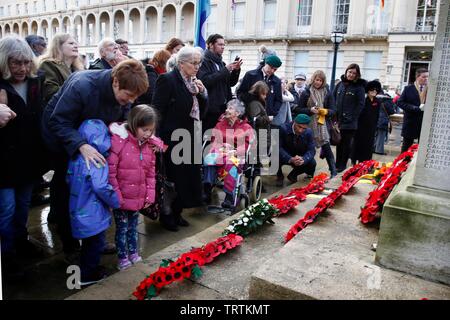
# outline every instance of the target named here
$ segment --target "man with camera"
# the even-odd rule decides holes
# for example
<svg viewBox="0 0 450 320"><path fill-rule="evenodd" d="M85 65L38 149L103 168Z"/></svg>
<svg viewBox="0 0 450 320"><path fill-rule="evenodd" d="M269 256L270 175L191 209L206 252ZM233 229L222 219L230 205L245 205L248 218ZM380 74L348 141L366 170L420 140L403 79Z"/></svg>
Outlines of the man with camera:
<svg viewBox="0 0 450 320"><path fill-rule="evenodd" d="M203 61L197 76L203 83L208 91L209 101L208 110L202 124L203 132L215 126L221 114L225 112L227 102L232 99L232 95L231 88L237 84L241 70L242 60L237 56L233 62L227 65L223 61L222 55L225 47L225 39L219 34L214 34L209 36L206 42L207 48L204 53Z"/></svg>

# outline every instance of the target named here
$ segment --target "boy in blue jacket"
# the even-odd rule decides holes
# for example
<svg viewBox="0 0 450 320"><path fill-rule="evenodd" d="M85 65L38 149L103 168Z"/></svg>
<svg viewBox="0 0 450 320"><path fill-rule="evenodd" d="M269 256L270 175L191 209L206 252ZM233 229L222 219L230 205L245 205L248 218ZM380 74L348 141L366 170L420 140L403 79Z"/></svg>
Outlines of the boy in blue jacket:
<svg viewBox="0 0 450 320"><path fill-rule="evenodd" d="M81 285L88 285L98 282L106 276L101 270L99 266L101 254L105 245L105 232L112 223L110 208L115 209L120 206L118 197L111 186L108 182L108 166L98 166L90 165L89 168L80 152L76 157L70 160L68 168L67 179L70 190L70 196L69 207L73 238L82 240L80 261L81 277ZM100 153L105 157L111 145L108 129L102 120L87 120L83 122L78 130L81 136Z"/></svg>

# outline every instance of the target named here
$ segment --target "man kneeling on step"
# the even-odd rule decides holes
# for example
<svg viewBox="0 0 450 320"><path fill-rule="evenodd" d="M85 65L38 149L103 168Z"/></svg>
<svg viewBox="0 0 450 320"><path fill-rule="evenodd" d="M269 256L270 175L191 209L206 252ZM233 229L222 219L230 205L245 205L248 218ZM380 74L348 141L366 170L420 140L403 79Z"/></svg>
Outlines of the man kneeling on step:
<svg viewBox="0 0 450 320"><path fill-rule="evenodd" d="M278 171L277 178L278 184L282 184L284 177L281 168L284 165L289 165L293 168L287 177L290 182L293 183L297 182L297 177L305 172L308 178L313 178L316 166L316 162L314 158L315 154L315 149L312 130L308 126L310 122L310 116L303 114L299 114L293 121L280 127L280 170Z"/></svg>

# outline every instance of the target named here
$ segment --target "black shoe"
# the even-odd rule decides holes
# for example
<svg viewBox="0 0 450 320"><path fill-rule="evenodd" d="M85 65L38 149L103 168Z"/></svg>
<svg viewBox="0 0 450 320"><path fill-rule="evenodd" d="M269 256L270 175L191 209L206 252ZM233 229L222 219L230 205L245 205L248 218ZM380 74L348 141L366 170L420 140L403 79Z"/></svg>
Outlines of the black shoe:
<svg viewBox="0 0 450 320"><path fill-rule="evenodd" d="M287 179L292 183L296 183L297 181L297 176L293 174L294 170L293 170L288 174Z"/></svg>
<svg viewBox="0 0 450 320"><path fill-rule="evenodd" d="M277 176L276 182L276 186L278 187L282 187L284 182L284 176Z"/></svg>
<svg viewBox="0 0 450 320"><path fill-rule="evenodd" d="M103 250L102 254L113 254L117 253L117 249L114 243L106 243L106 244Z"/></svg>
<svg viewBox="0 0 450 320"><path fill-rule="evenodd" d="M187 227L190 225L188 221L187 221L183 218L180 216L177 222L177 224L178 226Z"/></svg>
<svg viewBox="0 0 450 320"><path fill-rule="evenodd" d="M16 244L16 250L18 255L23 257L30 258L43 258L44 256L44 250L40 247L34 244L28 240L18 240Z"/></svg>
<svg viewBox="0 0 450 320"><path fill-rule="evenodd" d="M170 231L175 232L179 231L179 229L177 225L168 223L163 223L165 222L160 221L161 226L165 229Z"/></svg>
<svg viewBox="0 0 450 320"><path fill-rule="evenodd" d="M107 277L107 274L104 267L99 266L92 274L84 277L81 277L80 285L82 286L86 286L94 284L99 282Z"/></svg>
<svg viewBox="0 0 450 320"><path fill-rule="evenodd" d="M80 252L76 251L71 251L73 252L65 252L64 255L63 261L69 265L79 265L80 263Z"/></svg>

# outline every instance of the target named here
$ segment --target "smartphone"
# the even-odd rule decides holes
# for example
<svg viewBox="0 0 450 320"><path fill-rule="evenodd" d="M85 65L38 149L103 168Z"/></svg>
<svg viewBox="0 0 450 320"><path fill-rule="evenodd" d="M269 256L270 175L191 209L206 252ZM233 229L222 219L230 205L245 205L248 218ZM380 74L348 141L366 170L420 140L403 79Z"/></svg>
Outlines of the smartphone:
<svg viewBox="0 0 450 320"><path fill-rule="evenodd" d="M240 57L238 56L236 56L234 60L236 62L240 60Z"/></svg>

